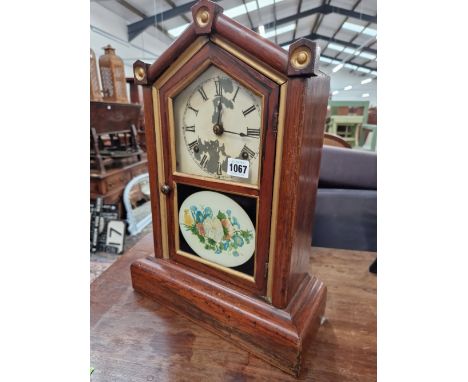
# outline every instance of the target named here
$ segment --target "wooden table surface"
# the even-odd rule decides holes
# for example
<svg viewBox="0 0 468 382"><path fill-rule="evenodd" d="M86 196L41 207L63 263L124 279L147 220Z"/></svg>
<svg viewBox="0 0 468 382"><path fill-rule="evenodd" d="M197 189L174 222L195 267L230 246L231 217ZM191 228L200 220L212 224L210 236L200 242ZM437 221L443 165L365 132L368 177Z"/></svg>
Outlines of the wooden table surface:
<svg viewBox="0 0 468 382"><path fill-rule="evenodd" d="M91 284L91 365L95 370L91 377L91 382L184 381L295 381L296 379L231 344L153 301L132 290L129 265L136 259L152 255L153 248L152 235L147 235ZM306 381L356 381L363 382L376 380L376 276L368 272L368 267L376 257L376 253L319 248L311 248L310 269L329 287L326 312L327 321L319 330L318 334L306 356L305 368L299 379Z"/></svg>

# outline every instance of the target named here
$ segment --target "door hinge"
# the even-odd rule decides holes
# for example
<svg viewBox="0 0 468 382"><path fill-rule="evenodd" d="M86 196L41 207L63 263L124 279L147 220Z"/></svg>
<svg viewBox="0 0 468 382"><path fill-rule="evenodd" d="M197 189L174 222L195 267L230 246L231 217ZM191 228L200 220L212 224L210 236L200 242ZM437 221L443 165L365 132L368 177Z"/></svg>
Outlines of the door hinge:
<svg viewBox="0 0 468 382"><path fill-rule="evenodd" d="M265 265L264 279L265 278L269 277L268 276L268 271L269 265L268 261Z"/></svg>
<svg viewBox="0 0 468 382"><path fill-rule="evenodd" d="M272 130L274 134L277 134L278 130L278 112L276 112L273 114L272 125Z"/></svg>

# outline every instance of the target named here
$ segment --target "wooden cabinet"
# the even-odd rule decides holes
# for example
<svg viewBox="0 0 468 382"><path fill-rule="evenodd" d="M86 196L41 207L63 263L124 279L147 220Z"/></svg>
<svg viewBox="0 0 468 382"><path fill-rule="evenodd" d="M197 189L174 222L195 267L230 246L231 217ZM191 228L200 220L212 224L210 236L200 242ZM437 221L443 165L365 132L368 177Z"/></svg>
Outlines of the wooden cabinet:
<svg viewBox="0 0 468 382"><path fill-rule="evenodd" d="M119 168L133 161L141 161L143 152L138 144L137 129L141 106L136 104L124 104L120 103L91 101L90 106L91 113L90 117L91 131L91 169L103 174L111 168Z"/></svg>
<svg viewBox="0 0 468 382"><path fill-rule="evenodd" d="M119 174L117 174L107 178L105 184L107 191L111 191L116 189L119 188L125 187L126 183L130 181L131 180L131 176L130 172L126 171L119 171Z"/></svg>
<svg viewBox="0 0 468 382"><path fill-rule="evenodd" d="M122 217L124 209L122 201L122 197L125 187L130 180L138 175L139 175L148 171L147 166L147 161L145 158L144 160L125 166L121 168L113 169L103 174L97 173L91 173L90 180L91 199L94 200L99 196L103 198L104 203L109 204L118 204L119 208L119 213Z"/></svg>
<svg viewBox="0 0 468 382"><path fill-rule="evenodd" d="M119 213L122 218L124 210L122 200L123 191L128 182L134 177L147 171L147 164L146 155L140 148L137 130L139 124L141 105L125 103L91 101L91 132L91 168L90 181L91 201L101 196L106 204L117 204L119 208Z"/></svg>

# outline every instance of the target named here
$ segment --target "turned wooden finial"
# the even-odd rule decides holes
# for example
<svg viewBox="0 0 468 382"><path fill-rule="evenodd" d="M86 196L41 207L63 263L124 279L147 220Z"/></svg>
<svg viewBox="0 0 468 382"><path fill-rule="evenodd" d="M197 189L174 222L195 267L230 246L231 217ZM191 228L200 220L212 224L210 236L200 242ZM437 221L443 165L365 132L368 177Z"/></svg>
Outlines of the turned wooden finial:
<svg viewBox="0 0 468 382"><path fill-rule="evenodd" d="M195 32L200 35L204 35L209 34L212 32L214 21L217 15L223 12L223 8L217 4L211 1L207 0L201 0L195 4L192 8L192 14L195 28Z"/></svg>
<svg viewBox="0 0 468 382"><path fill-rule="evenodd" d="M148 81L147 76L147 72L148 64L147 64L140 60L139 60L134 63L133 68L133 69L135 84L142 85L147 85Z"/></svg>
<svg viewBox="0 0 468 382"><path fill-rule="evenodd" d="M318 70L318 65L320 54L320 48L316 42L303 38L292 44L289 48L288 76L309 76L316 75Z"/></svg>

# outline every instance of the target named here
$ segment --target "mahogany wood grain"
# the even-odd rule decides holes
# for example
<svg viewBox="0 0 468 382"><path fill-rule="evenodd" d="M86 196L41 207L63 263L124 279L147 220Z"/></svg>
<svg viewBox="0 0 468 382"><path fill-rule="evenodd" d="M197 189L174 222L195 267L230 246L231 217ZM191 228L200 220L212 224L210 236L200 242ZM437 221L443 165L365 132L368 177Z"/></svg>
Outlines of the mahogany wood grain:
<svg viewBox="0 0 468 382"><path fill-rule="evenodd" d="M223 8L219 6L219 5L212 1L206 0L200 0L191 8L192 14L192 18L195 20L199 12L208 12L210 15L209 20L203 25L199 25L194 22L195 32L200 35L206 35L212 32L214 20L216 19L217 15L223 11Z"/></svg>
<svg viewBox="0 0 468 382"><path fill-rule="evenodd" d="M174 176L174 171L172 158L176 155L171 149L173 147L170 134L170 121L168 100L178 94L181 82L209 62L240 82L246 84L264 97L262 137L262 152L260 178L258 196L259 203L256 230L255 271L255 284L227 273L215 269L190 259L175 256L176 249L175 236L179 234L179 227L174 218L178 211L174 211L175 201L175 193L171 193L167 198L168 226L173 228L169 233L169 252L171 256L185 263L191 263L194 268L210 273L223 280L228 280L239 285L243 285L250 290L255 289L259 296L266 296L266 284L265 269L268 259L271 216L271 208L273 192L273 184L276 135L273 131L275 113L278 109L279 95L279 89L278 85L219 47L210 41L184 65L161 87L160 92L162 135L164 149L165 177L169 185L173 188L177 182L175 178L179 178L180 183L190 184L197 183L205 188L215 191L231 192L248 196L253 194L251 188L238 184L204 181L200 182L194 179L186 183L180 177Z"/></svg>
<svg viewBox="0 0 468 382"><path fill-rule="evenodd" d="M195 270L195 272L208 275L212 281L219 281L222 283L229 282L232 289L237 290L242 293L253 297L258 297L258 288L254 281L250 279L245 279L236 274L229 275L222 271L200 262L191 259L177 253L176 253L170 257L174 262Z"/></svg>
<svg viewBox="0 0 468 382"><path fill-rule="evenodd" d="M316 333L325 308L326 290L322 282L314 278L305 279L301 287L301 291L291 303L287 310L280 310L268 303L247 295L232 288L228 283L214 282L201 273L197 273L170 260L155 259L151 257L132 263L132 282L134 289L157 300L164 304L170 304L170 308L192 320L209 330L255 354L259 357L293 375L298 375L302 365L301 356L305 340L301 335L307 334L310 338Z"/></svg>
<svg viewBox="0 0 468 382"><path fill-rule="evenodd" d="M163 258L162 235L162 227L160 217L160 199L157 162L156 153L156 145L155 128L154 113L152 97L152 91L151 87L143 86L143 99L146 106L144 107L146 135L146 141L148 164L149 181L150 187L153 228L153 237L155 245L155 256Z"/></svg>
<svg viewBox="0 0 468 382"><path fill-rule="evenodd" d="M311 249L311 235L313 225L320 168L324 129L329 90L329 77L322 73L305 80L304 102L302 116L303 120L301 124L303 129L299 155L297 159L299 167L296 187L297 197L294 209L296 213L293 225L295 232L289 267L289 279L285 300L287 304L295 293L302 279L307 273L308 254ZM294 184L288 172L288 177L285 182ZM281 285L277 290L283 289Z"/></svg>
<svg viewBox="0 0 468 382"><path fill-rule="evenodd" d="M304 368L298 379L285 373L246 351L233 345L178 314L172 312L163 305L132 290L129 268L134 261L153 255L153 239L149 234L121 257L107 270L91 284L91 366L96 369L91 376L91 382L168 381L286 381L343 382L374 382L376 377L376 276L368 272L369 265L376 257L375 253L319 248L311 248L308 269L328 285L327 307L325 313L327 320L321 327L304 358Z"/></svg>
<svg viewBox="0 0 468 382"><path fill-rule="evenodd" d="M288 76L302 76L319 75L319 69L320 47L318 43L305 38L300 38L290 45L288 49L289 53L288 58L291 64L296 51L296 47L300 51L309 52L310 56L309 62L303 67L297 68L290 64L289 63L288 70Z"/></svg>
<svg viewBox="0 0 468 382"><path fill-rule="evenodd" d="M278 307L286 307L307 273L307 267L303 266L307 260L310 249L310 235L312 231L313 217L320 164L324 125L329 84L329 78L320 72L319 75L311 78L292 78L288 82L287 110L283 143L283 153L281 165L279 200L278 209L281 213L281 217L278 221L276 229L277 244L275 254L274 275L273 304ZM283 254L291 254L289 257Z"/></svg>
<svg viewBox="0 0 468 382"><path fill-rule="evenodd" d="M108 204L117 204L120 218L124 218L126 214L123 202L123 193L128 182L133 178L148 171L148 163L145 157L140 161L134 162L119 168L113 168L103 172L90 172L90 198L93 202L99 197L103 197L103 203Z"/></svg>
<svg viewBox="0 0 468 382"><path fill-rule="evenodd" d="M258 197L259 193L258 189L245 186L241 184L231 184L224 182L220 182L215 180L199 178L180 174L173 174L172 179L174 182L189 185L195 186L208 189L216 189L221 191L243 195L250 196Z"/></svg>
<svg viewBox="0 0 468 382"><path fill-rule="evenodd" d="M108 102L90 101L90 119L91 127L95 128L97 134L116 133L126 131L131 131L131 125L138 125L139 114L141 106L136 104L128 104L112 102Z"/></svg>
<svg viewBox="0 0 468 382"><path fill-rule="evenodd" d="M302 39L293 45L295 49L309 49L312 60L304 69L300 69L283 49L220 13L222 9L207 0L202 0L193 7L195 15L199 6L210 12L209 27L198 28L192 23L180 37L150 66L138 61L134 65L139 72L140 83L146 85L145 110L153 107L149 89L155 82L200 34L209 34L211 40L165 81L160 90L161 121L164 177L168 185L174 185L169 128L169 99L174 96L186 85L185 80L211 62L233 77L243 81L263 95L266 100L263 118L267 127L264 131L261 179L259 187L259 200L255 272L256 298L252 299L250 285L243 284L245 291L239 292L238 287L242 282L223 272L213 275L213 270L195 261L188 267L188 260L175 261L176 235L179 229L174 217L175 201L173 192L166 197L169 259L162 259L158 247L154 259L136 262L132 267L133 284L136 289L161 301L200 324L228 337L273 364L293 374L299 373L306 347L316 333L320 316L325 306L326 289L318 279L309 275L307 263L310 252L310 236L314 211L329 85L329 78L315 69L318 58L316 44ZM279 86L256 70L260 61L273 78L282 73L281 80L287 82L286 113L284 124L284 136L281 141L281 157L276 158L276 144L275 117L278 110ZM153 222L162 217L158 212L160 194L157 185L154 133L148 144L148 152L152 151L152 182ZM267 303L264 299L267 284L265 274L270 277L271 302ZM240 49L244 53L233 55L213 43L215 37L231 52ZM161 242L161 224L155 228L155 243ZM276 244L274 253L269 253L270 237ZM273 181L279 188L277 198L273 198ZM278 218L275 224L271 224L272 210ZM286 339L285 333L292 335L297 340ZM150 130L154 131L154 116L150 116L152 125ZM271 259L272 263L267 269L266 260ZM262 315L262 311L269 311L268 317ZM237 185L231 191L241 191ZM237 321L234 327L233 316Z"/></svg>

